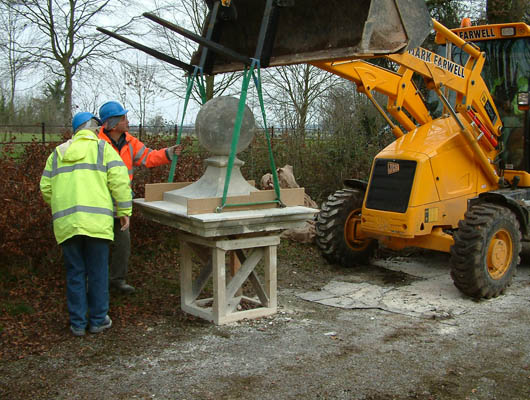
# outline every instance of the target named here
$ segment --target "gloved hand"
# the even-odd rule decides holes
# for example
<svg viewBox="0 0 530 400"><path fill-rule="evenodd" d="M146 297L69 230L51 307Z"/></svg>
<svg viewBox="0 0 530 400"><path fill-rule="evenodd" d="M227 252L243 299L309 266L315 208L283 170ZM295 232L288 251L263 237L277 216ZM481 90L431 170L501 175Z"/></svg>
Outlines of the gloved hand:
<svg viewBox="0 0 530 400"><path fill-rule="evenodd" d="M175 155L180 156L181 153L183 148L182 145L179 144L179 145L172 146L167 149L168 151L168 155L171 160L173 160L173 156Z"/></svg>

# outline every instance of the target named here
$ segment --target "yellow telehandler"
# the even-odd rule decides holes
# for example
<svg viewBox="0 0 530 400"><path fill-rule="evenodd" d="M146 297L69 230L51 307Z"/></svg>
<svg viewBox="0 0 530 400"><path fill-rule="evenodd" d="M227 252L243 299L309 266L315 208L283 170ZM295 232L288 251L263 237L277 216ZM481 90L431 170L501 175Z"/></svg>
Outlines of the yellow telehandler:
<svg viewBox="0 0 530 400"><path fill-rule="evenodd" d="M346 188L331 195L323 205L316 224L317 243L327 260L347 266L368 262L379 242L392 249L418 247L451 253L451 275L457 288L467 295L477 298L497 297L509 286L520 259L521 241L529 239L529 218L530 192L529 156L528 81L530 77L530 27L524 23L466 27L453 32L433 20L437 40L446 50L444 56L419 47L405 53L385 56L400 66L396 73L363 61L347 59L312 63L318 67L355 82L359 91L367 95L391 126L396 139L375 157L368 183L350 179L345 182ZM422 76L427 88L436 94L443 106L441 116L433 118L412 78L416 75ZM373 90L388 96L387 111L393 121L372 96ZM503 105L501 115L497 110L495 103Z"/></svg>

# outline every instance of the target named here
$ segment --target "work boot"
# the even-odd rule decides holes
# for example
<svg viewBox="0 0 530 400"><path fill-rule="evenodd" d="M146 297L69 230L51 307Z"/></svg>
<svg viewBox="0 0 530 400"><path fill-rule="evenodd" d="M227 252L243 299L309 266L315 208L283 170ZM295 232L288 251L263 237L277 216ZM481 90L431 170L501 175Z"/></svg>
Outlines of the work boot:
<svg viewBox="0 0 530 400"><path fill-rule="evenodd" d="M116 289L122 293L125 294L131 294L135 292L135 288L132 286L128 284L123 280L119 280L115 281L111 281L111 287Z"/></svg>

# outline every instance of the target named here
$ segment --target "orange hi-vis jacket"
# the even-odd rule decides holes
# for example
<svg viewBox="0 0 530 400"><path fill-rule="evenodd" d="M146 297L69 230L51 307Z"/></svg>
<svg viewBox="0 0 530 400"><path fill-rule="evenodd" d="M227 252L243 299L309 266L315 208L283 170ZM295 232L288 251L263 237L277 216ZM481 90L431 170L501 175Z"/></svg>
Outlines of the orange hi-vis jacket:
<svg viewBox="0 0 530 400"><path fill-rule="evenodd" d="M169 164L171 161L168 148L157 150L153 150L148 148L139 140L125 131L125 136L126 144L122 147L120 152L114 145L108 136L104 132L102 127L98 135L98 138L106 141L119 153L123 161L127 167L130 180L132 181L134 173L134 166L138 166L142 165L148 168Z"/></svg>

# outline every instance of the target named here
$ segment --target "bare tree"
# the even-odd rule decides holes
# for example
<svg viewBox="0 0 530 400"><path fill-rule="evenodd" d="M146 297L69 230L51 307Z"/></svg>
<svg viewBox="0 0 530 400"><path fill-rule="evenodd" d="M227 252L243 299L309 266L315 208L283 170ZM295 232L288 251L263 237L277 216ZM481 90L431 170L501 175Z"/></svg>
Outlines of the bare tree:
<svg viewBox="0 0 530 400"><path fill-rule="evenodd" d="M22 22L20 16L11 9L7 2L0 3L0 30L5 33L0 40L0 54L3 54L2 58L6 65L2 67L9 78L8 114L12 119L14 112L15 95L17 82L22 73L31 63L31 58L20 50L20 46L28 45L33 38L32 30L26 23Z"/></svg>
<svg viewBox="0 0 530 400"><path fill-rule="evenodd" d="M391 142L394 138L383 117L379 114L366 95L358 92L355 85L351 82L344 80L328 91L318 103L321 110L321 119L320 123L323 132L327 137L328 149L332 152L334 160L332 164L343 166L338 171L340 178L339 182L349 175L358 178L367 177L373 157L383 148ZM385 96L373 92L375 98L380 104L384 102Z"/></svg>
<svg viewBox="0 0 530 400"><path fill-rule="evenodd" d="M315 121L319 111L314 108L321 96L337 83L341 78L323 71L309 64L300 64L276 68L269 70L263 76L263 87L268 97L267 103L272 109L275 114L281 119L281 123L294 130L301 138L305 138L306 127L310 122Z"/></svg>
<svg viewBox="0 0 530 400"><path fill-rule="evenodd" d="M97 115L98 109L106 97L106 94L101 91L103 79L100 77L112 76L108 71L105 73L98 73L94 71L83 68L78 73L76 76L76 82L82 82L81 86L78 84L74 85L72 105L72 112L74 113L81 111L86 111L91 112ZM93 79L96 75L97 79Z"/></svg>
<svg viewBox="0 0 530 400"><path fill-rule="evenodd" d="M102 50L101 45L110 38L96 31L96 17L113 11L109 0L102 1L98 0L24 0L6 3L21 18L38 30L40 34L38 39L34 40L31 44L20 46L23 51L33 59L37 59L53 74L64 80L65 86L65 92L63 122L68 124L71 119L73 79L81 63L92 57L104 57L107 53ZM131 22L127 22L114 30L121 30Z"/></svg>
<svg viewBox="0 0 530 400"><path fill-rule="evenodd" d="M154 100L162 93L162 87L160 71L161 67L153 63L149 56L144 56L133 50L127 53L132 55L129 61L121 61L115 64L114 68L109 68L109 72L103 77L101 83L107 86L109 90L112 94L112 98L119 101L132 111L134 115L138 120L140 124L145 125L149 115L153 111L150 107L154 105Z"/></svg>
<svg viewBox="0 0 530 400"><path fill-rule="evenodd" d="M138 118L140 123L145 127L147 116L147 112L148 108L154 99L161 91L159 82L156 79L158 68L149 62L147 58L142 62L138 59L137 55L135 63L125 63L124 65L126 92L129 92L136 97L136 102L131 103L134 112Z"/></svg>

